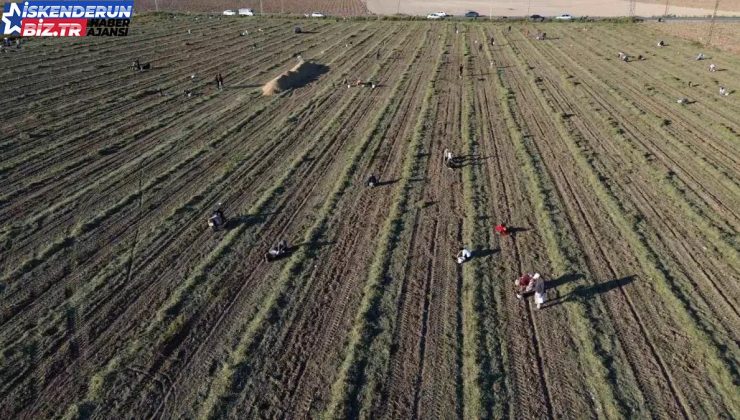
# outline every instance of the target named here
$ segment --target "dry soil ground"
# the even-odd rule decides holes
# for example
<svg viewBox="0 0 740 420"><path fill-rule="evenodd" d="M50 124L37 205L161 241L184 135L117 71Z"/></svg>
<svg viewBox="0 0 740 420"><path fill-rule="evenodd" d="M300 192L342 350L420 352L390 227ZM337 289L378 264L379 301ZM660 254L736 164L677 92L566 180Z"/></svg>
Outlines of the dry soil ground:
<svg viewBox="0 0 740 420"><path fill-rule="evenodd" d="M129 38L35 39L1 56L0 207L0 418L96 417L101 418L312 418L319 417L412 418L740 418L739 351L740 104L737 93L720 98L717 86L740 87L740 56L707 49L708 61L695 61L696 45L638 24L518 24L358 21L300 21L307 33L293 34L294 20L162 16L136 19ZM280 96L261 97L260 85L293 65L296 53L329 67L316 81ZM512 281L524 271L539 271L547 277L549 303L541 310L513 295ZM225 232L210 232L205 218L220 201L230 221ZM294 245L289 258L265 263L263 253L281 237ZM474 250L474 259L460 267L452 257L462 245ZM502 220L518 230L513 236L496 237L491 228ZM442 151L448 147L459 157L453 169L443 166ZM129 68L136 57L155 66L142 74ZM619 62L617 51L643 55L644 61ZM345 86L357 78L377 81L378 88ZM382 180L374 190L363 185L371 172ZM226 88L217 91L212 80L221 71ZM547 41L534 40L537 31L547 31ZM659 36L669 45L655 48Z"/></svg>

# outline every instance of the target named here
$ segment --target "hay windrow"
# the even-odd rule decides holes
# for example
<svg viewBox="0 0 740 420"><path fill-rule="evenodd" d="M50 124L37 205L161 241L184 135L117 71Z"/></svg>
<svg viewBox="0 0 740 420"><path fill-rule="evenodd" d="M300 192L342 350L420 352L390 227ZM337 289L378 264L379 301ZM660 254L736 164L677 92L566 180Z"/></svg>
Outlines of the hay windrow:
<svg viewBox="0 0 740 420"><path fill-rule="evenodd" d="M294 67L287 71L282 73L267 83L262 88L263 97L281 93L285 91L303 86L317 79L322 74L329 70L326 66L308 61L300 60Z"/></svg>

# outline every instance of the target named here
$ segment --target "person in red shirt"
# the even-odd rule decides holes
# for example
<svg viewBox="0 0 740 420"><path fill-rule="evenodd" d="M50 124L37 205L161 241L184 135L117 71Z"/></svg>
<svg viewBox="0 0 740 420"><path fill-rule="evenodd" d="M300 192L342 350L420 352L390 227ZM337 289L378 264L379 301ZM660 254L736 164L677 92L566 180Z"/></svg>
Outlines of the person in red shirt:
<svg viewBox="0 0 740 420"><path fill-rule="evenodd" d="M509 233L507 226L503 222L495 227L495 231L500 235L503 236L507 236Z"/></svg>
<svg viewBox="0 0 740 420"><path fill-rule="evenodd" d="M522 298L524 294L532 291L534 287L534 280L537 280L532 274L526 273L516 280L515 280L514 284L516 288L516 295L518 299ZM539 277L538 274L534 276Z"/></svg>

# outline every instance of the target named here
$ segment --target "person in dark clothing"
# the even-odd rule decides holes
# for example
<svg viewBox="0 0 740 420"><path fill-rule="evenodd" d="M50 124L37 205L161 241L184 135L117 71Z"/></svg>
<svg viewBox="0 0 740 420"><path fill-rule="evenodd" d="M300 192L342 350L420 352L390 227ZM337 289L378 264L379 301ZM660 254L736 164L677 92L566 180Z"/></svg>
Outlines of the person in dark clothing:
<svg viewBox="0 0 740 420"><path fill-rule="evenodd" d="M459 67L459 77L462 78L463 74L464 66L461 64Z"/></svg>
<svg viewBox="0 0 740 420"><path fill-rule="evenodd" d="M367 181L367 185L372 188L378 184L378 181L374 174L371 174Z"/></svg>

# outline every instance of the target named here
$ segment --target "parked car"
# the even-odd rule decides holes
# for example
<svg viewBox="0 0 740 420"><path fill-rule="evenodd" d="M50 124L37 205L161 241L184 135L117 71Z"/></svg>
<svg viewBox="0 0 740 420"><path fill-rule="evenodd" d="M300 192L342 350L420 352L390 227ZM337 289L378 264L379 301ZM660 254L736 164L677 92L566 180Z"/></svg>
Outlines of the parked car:
<svg viewBox="0 0 740 420"><path fill-rule="evenodd" d="M245 16L254 16L254 12L253 9L247 8L240 8L242 9L238 9L238 15Z"/></svg>
<svg viewBox="0 0 740 420"><path fill-rule="evenodd" d="M314 12L310 14L310 17L315 18L325 18L326 16L325 14L318 12Z"/></svg>
<svg viewBox="0 0 740 420"><path fill-rule="evenodd" d="M562 14L560 15L555 17L554 19L557 20L571 20L574 18L569 14Z"/></svg>
<svg viewBox="0 0 740 420"><path fill-rule="evenodd" d="M463 15L467 18L476 18L480 17L480 14L477 12L473 11L469 11Z"/></svg>
<svg viewBox="0 0 740 420"><path fill-rule="evenodd" d="M223 13L223 15L228 16L235 16L236 14L237 13L233 10L225 10Z"/></svg>
<svg viewBox="0 0 740 420"><path fill-rule="evenodd" d="M435 12L428 15L427 14L427 19L443 19L448 16L445 12Z"/></svg>
<svg viewBox="0 0 740 420"><path fill-rule="evenodd" d="M536 14L530 16L530 20L535 21L544 21L545 19L543 16Z"/></svg>

